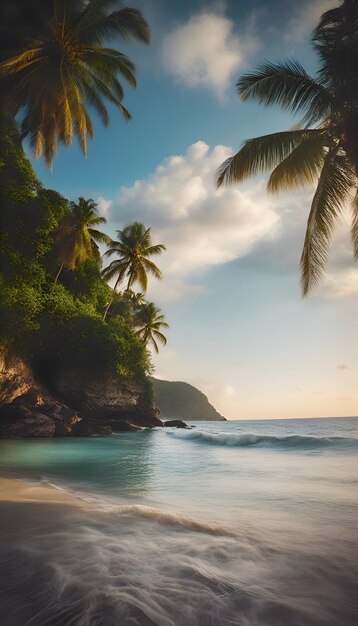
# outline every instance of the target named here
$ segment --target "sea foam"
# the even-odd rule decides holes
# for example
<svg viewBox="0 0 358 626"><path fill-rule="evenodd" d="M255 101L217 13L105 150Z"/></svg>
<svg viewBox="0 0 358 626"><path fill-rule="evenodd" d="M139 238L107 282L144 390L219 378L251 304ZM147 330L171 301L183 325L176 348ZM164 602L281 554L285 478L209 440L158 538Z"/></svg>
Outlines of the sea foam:
<svg viewBox="0 0 358 626"><path fill-rule="evenodd" d="M295 435L287 436L281 436L263 435L248 433L239 434L237 433L213 433L198 431L183 432L181 431L173 431L167 434L178 439L193 440L203 444L233 447L248 447L252 446L259 447L275 447L305 449L320 448L335 446L353 446L358 447L358 439L345 437L328 437L306 436Z"/></svg>

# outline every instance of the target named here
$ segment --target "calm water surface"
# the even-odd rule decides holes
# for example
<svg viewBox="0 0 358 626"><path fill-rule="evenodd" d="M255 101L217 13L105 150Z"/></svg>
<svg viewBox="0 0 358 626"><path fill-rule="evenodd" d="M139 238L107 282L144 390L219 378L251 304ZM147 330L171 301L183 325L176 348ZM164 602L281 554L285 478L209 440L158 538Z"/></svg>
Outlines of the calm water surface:
<svg viewBox="0 0 358 626"><path fill-rule="evenodd" d="M0 596L7 624L149 624L191 626L251 625L287 626L354 625L358 623L357 583L358 509L358 418L300 420L200 422L190 431L162 429L115 435L109 438L0 442L0 470L2 474L49 482L74 493L92 503L93 512L69 513L56 531L50 529L28 535L24 532L2 550L0 565L10 573ZM30 593L32 598L29 606L16 613L19 598Z"/></svg>

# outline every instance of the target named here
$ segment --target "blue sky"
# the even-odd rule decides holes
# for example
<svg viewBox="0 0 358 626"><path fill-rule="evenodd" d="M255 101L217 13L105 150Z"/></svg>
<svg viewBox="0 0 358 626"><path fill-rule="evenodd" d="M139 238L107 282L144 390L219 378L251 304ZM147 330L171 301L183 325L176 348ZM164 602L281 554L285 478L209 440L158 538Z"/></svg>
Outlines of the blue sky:
<svg viewBox="0 0 358 626"><path fill-rule="evenodd" d="M298 121L276 109L265 109L253 103L241 104L234 90L238 77L264 60L296 58L312 73L317 68L308 37L321 12L335 5L335 0L210 2L190 1L138 0L129 4L140 8L153 30L150 49L133 43L119 46L137 65L138 89L126 88L125 104L134 117L127 125L110 106L111 125L104 130L93 115L95 133L85 160L75 144L70 150L60 149L50 173L40 160L34 164L41 181L73 200L80 195L95 198L108 220L107 231L114 236L115 230L137 219L152 227L153 241L167 244L167 251L159 262L165 276L163 284L151 284L147 295L162 307L169 323L168 344L155 359L157 376L171 380L185 380L200 387L225 416L234 419L352 415L358 412L356 341L357 331L358 270L352 259L348 218L344 216L332 246L330 267L325 283L306 301L300 299L298 264L312 189L273 197L266 195L264 178L257 178L219 192L215 191L215 171L221 161L238 149L245 138L289 128Z"/></svg>

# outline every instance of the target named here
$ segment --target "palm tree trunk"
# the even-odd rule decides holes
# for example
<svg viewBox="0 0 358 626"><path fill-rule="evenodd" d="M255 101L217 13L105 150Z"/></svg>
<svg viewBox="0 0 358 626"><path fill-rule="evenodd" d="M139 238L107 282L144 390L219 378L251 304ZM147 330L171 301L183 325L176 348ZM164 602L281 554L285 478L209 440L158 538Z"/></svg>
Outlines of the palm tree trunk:
<svg viewBox="0 0 358 626"><path fill-rule="evenodd" d="M126 292L129 292L130 290L132 279L132 274L130 274L129 277L128 283L127 285Z"/></svg>
<svg viewBox="0 0 358 626"><path fill-rule="evenodd" d="M60 268L59 269L55 278L54 284L55 282L55 285L58 281L60 275L63 269L64 265L65 264L61 264Z"/></svg>
<svg viewBox="0 0 358 626"><path fill-rule="evenodd" d="M114 299L114 295L119 282L119 278L118 278L113 289L113 291L110 299L106 307L103 315L102 322L105 322L108 312L112 304Z"/></svg>

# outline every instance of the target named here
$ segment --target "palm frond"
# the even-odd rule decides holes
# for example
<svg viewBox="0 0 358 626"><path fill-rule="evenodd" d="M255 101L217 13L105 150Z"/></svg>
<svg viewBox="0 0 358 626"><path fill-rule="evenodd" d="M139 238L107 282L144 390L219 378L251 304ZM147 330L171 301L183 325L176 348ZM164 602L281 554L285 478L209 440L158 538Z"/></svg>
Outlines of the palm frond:
<svg viewBox="0 0 358 626"><path fill-rule="evenodd" d="M146 292L148 284L148 279L147 275L146 270L147 269L144 264L144 259L142 262L138 262L135 267L135 269L133 273L133 282L132 280L130 284L128 284L128 288L132 285L134 281L138 282L143 291Z"/></svg>
<svg viewBox="0 0 358 626"><path fill-rule="evenodd" d="M316 134L321 134L322 130L316 130L306 129L304 130L295 130L276 133L247 140L239 152L225 161L220 167L218 171L217 186L220 187L223 183L228 184L241 181L250 176L275 168L284 159L305 139Z"/></svg>
<svg viewBox="0 0 358 626"><path fill-rule="evenodd" d="M166 345L167 343L167 338L159 331L155 330L154 329L153 334L163 345ZM162 326L164 326L168 327L168 325L166 324L162 324Z"/></svg>
<svg viewBox="0 0 358 626"><path fill-rule="evenodd" d="M242 100L255 99L266 106L277 105L293 113L304 112L304 123L309 124L314 124L325 118L330 113L333 101L329 91L308 75L302 66L296 61L287 61L280 63L266 63L258 67L254 73L247 74L241 77L237 84L238 91Z"/></svg>
<svg viewBox="0 0 358 626"><path fill-rule="evenodd" d="M103 269L102 274L106 281L110 281L113 277L118 276L122 281L124 278L126 273L127 267L127 265L119 262L120 261L114 260L110 265Z"/></svg>
<svg viewBox="0 0 358 626"><path fill-rule="evenodd" d="M301 276L302 296L307 296L311 289L321 281L327 264L328 250L334 227L338 217L353 188L354 182L354 176L346 156L338 153L336 147L327 154L313 199L307 225L307 229L301 259Z"/></svg>
<svg viewBox="0 0 358 626"><path fill-rule="evenodd" d="M142 263L146 271L147 272L151 273L156 279L161 280L162 280L162 273L160 269L153 262L146 258L142 258Z"/></svg>
<svg viewBox="0 0 358 626"><path fill-rule="evenodd" d="M358 260L358 191L357 191L353 200L352 205L352 228L351 230L353 246L354 256L355 260Z"/></svg>
<svg viewBox="0 0 358 626"><path fill-rule="evenodd" d="M81 55L82 60L101 78L105 78L115 77L118 73L122 75L129 84L136 87L135 66L126 55L113 49L92 46L85 49Z"/></svg>
<svg viewBox="0 0 358 626"><path fill-rule="evenodd" d="M29 68L32 64L38 63L44 60L45 56L41 47L37 47L26 50L6 59L0 63L0 76L10 75L24 70Z"/></svg>
<svg viewBox="0 0 358 626"><path fill-rule="evenodd" d="M158 255L162 254L163 251L167 251L165 245L161 244L151 246L147 247L143 250L143 254L146 256Z"/></svg>
<svg viewBox="0 0 358 626"><path fill-rule="evenodd" d="M132 8L124 8L118 11L115 11L92 23L90 27L86 31L82 29L83 36L86 37L87 33L94 39L99 42L115 37L119 36L126 40L133 39L145 44L150 44L150 30L148 24L142 15L140 11Z"/></svg>
<svg viewBox="0 0 358 626"><path fill-rule="evenodd" d="M156 353L158 354L159 352L159 348L157 342L156 343L155 339L153 335L150 336L150 341L152 344L154 348Z"/></svg>
<svg viewBox="0 0 358 626"><path fill-rule="evenodd" d="M321 171L325 156L325 144L326 144L324 132L320 133L316 133L310 134L301 141L295 149L284 159L279 164L272 172L268 182L267 188L269 192L274 193L284 190L309 186L316 182Z"/></svg>
<svg viewBox="0 0 358 626"><path fill-rule="evenodd" d="M110 244L112 240L110 236L106 234L95 229L89 228L88 231L92 239L97 242L104 244Z"/></svg>

